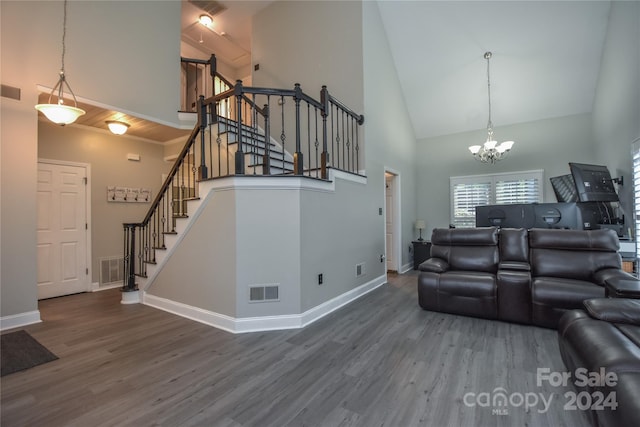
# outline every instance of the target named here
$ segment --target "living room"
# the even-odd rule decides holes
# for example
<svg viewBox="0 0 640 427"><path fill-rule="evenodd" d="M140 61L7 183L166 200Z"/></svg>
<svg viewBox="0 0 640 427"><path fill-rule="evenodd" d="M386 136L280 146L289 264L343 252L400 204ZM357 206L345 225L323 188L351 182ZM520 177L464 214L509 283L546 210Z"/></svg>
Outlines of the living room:
<svg viewBox="0 0 640 427"><path fill-rule="evenodd" d="M426 220L428 230L451 223L449 177L456 176L544 169L546 178L566 173L569 160L607 165L616 177L622 175L630 182L632 173L630 144L638 135L638 53L633 42L638 26L637 2L611 2L596 89L592 95L593 103L582 112L520 123L507 123L495 109L496 136L517 141L509 157L491 168L473 160L466 147L486 138L486 93L483 52L494 49L495 95L499 95L500 46L482 46L471 60L477 62L479 89L473 96L480 114L475 130L418 138L413 128L378 6L372 1L305 5L319 12L309 17L302 6L282 2L269 6L255 20L256 33L263 32L254 43L254 58L262 70L254 75L255 86L286 87L299 80L310 92L325 84L351 107L365 115L367 185L363 203L375 216L384 204L383 179L385 166L397 171L402 180L401 266L411 265L410 243L417 235L413 225L418 217ZM60 3L43 6L44 14L35 14L33 28L23 28L17 23L25 21L32 11L16 2L2 2L3 84L22 88L22 102L2 98L2 318L39 311L36 293L35 198L24 195L35 194L38 153L38 126L32 105L37 104L38 85L52 85L59 63L59 37L46 37L47 15L59 15ZM174 23L180 6L161 1L151 23L141 19L149 6L101 3L97 11L81 2L71 6L68 61L69 79L78 95L174 124L177 94L157 90L175 79L175 59L180 56L179 33ZM382 219L372 221L354 246L367 261L369 279L386 275L386 269L378 260L385 251ZM633 208L631 184L619 189L629 218ZM95 35L79 46L78 37L91 25ZM143 70L140 78L128 86L131 70ZM326 261L327 265L342 263L339 250ZM331 33L331 47L317 34L323 31ZM549 184L545 182L545 201L554 201ZM120 28L121 39L114 38L113 26ZM549 85L547 95L553 99L556 88ZM10 41L23 39L30 41L20 46ZM348 264L357 264L357 260L349 255ZM361 285L349 278L351 288ZM333 17L343 19L332 27ZM321 63L313 58L331 58ZM309 275L315 286L316 274ZM86 22L81 19L83 13L88 13Z"/></svg>

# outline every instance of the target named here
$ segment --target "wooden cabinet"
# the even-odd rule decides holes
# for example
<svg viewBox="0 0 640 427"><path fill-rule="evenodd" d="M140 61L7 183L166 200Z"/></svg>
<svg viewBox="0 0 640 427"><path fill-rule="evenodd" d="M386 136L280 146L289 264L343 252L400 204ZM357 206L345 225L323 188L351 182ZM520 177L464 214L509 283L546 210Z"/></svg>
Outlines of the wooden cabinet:
<svg viewBox="0 0 640 427"><path fill-rule="evenodd" d="M428 258L430 257L431 243L425 240L419 241L417 240L412 242L413 244L414 269L418 270L418 266Z"/></svg>

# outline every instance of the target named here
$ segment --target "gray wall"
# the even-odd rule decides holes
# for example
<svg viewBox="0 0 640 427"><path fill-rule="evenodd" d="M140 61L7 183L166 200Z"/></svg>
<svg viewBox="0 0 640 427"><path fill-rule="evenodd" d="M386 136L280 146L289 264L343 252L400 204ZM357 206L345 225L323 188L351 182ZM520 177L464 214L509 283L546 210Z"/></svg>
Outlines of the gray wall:
<svg viewBox="0 0 640 427"><path fill-rule="evenodd" d="M616 186L626 215L626 227L633 227L633 197L631 143L640 136L640 2L616 1L612 3L593 112L593 126L598 163L607 165L613 176L624 176L625 186Z"/></svg>
<svg viewBox="0 0 640 427"><path fill-rule="evenodd" d="M401 184L400 194L401 202L401 239L402 257L399 267L411 262L412 256L409 252L410 242L418 237L414 225L416 217L416 193L419 187L416 180L416 138L409 120L409 116L377 6L376 2L363 2L363 35L364 81L365 125L367 148L366 157L369 182L367 193L373 208L384 206L385 190L384 168L390 168L399 173ZM375 230L376 245L384 244L385 222Z"/></svg>
<svg viewBox="0 0 640 427"><path fill-rule="evenodd" d="M149 143L125 136L116 136L104 131L96 131L86 127L77 126L61 127L53 124L47 120L40 120L38 128L38 158L86 163L91 164L91 212L90 225L92 237L92 282L98 282L100 273L99 266L100 258L122 255L123 239L122 222L141 222L152 203L119 203L107 202L106 186L144 187L152 189L152 197L156 196L161 186L162 173L168 173L172 164L163 161L164 149L162 145ZM126 157L128 153L139 153L142 159L138 162L128 161Z"/></svg>
<svg viewBox="0 0 640 427"><path fill-rule="evenodd" d="M418 173L418 216L425 219L427 227L426 235L430 237L432 228L448 227L450 220L450 194L449 177L544 169L544 202L555 202L556 200L548 178L569 173L568 162L593 163L597 161L591 127L591 114L578 115L506 126L498 126L494 128L495 134L499 141L511 139L516 143L507 158L493 165L479 162L474 159L468 150L468 145L481 144L486 138L486 129L419 140L416 157Z"/></svg>
<svg viewBox="0 0 640 427"><path fill-rule="evenodd" d="M0 1L1 33L1 68L2 84L21 88L21 101L2 99L2 139L1 143L2 195L1 229L2 301L0 317L37 310L36 277L36 218L37 112L33 107L38 101L37 84L53 87L56 82L60 66L63 2ZM67 77L77 95L162 121L178 124L179 93L180 1L113 2L73 1L68 6L67 55L65 59ZM154 19L148 19L151 10Z"/></svg>
<svg viewBox="0 0 640 427"><path fill-rule="evenodd" d="M236 242L235 193L230 191L219 191L211 194L198 220L184 236L180 245L167 261L163 269L156 279L147 289L148 293L157 296L232 317L236 317ZM208 195L200 194L202 198Z"/></svg>

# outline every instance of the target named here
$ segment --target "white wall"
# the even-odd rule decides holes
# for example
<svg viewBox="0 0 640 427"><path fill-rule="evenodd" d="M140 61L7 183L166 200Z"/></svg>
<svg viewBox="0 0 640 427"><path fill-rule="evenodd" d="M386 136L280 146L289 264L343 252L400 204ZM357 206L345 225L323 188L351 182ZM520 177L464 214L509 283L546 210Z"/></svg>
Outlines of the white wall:
<svg viewBox="0 0 640 427"><path fill-rule="evenodd" d="M33 267L36 263L36 216L37 112L33 107L37 102L37 84L53 87L56 82L60 65L63 3L59 1L1 1L0 5L1 25L1 68L2 84L21 88L21 101L2 99L1 123L2 131L2 206L1 221L2 317L36 310L36 275ZM91 1L71 1L68 5L67 51L65 61L67 77L76 95L156 119L161 122L178 124L180 68L180 1L101 2Z"/></svg>
<svg viewBox="0 0 640 427"><path fill-rule="evenodd" d="M433 228L447 228L450 222L450 197L449 177L544 169L544 202L557 202L548 178L570 173L568 162L597 163L597 159L591 127L591 114L582 114L494 128L496 138L500 141L511 139L516 143L507 158L493 165L479 162L474 159L468 150L468 145L479 144L486 140L486 129L419 140L416 155L418 182L416 196L418 200L418 216L425 219L427 223L426 236L430 236Z"/></svg>
<svg viewBox="0 0 640 427"><path fill-rule="evenodd" d="M640 1L615 1L612 2L593 112L593 125L598 163L607 165L613 177L624 176L625 186L617 186L623 209L626 214L626 227L633 227L633 198L631 144L635 139L640 138Z"/></svg>

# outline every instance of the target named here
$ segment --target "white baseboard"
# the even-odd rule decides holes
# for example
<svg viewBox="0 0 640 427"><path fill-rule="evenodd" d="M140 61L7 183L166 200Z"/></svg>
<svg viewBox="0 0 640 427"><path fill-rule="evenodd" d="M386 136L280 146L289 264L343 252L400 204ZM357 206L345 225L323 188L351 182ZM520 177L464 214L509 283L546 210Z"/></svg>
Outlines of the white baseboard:
<svg viewBox="0 0 640 427"><path fill-rule="evenodd" d="M120 288L123 286L121 282L104 285L100 286L98 282L93 282L91 292L95 292L116 288Z"/></svg>
<svg viewBox="0 0 640 427"><path fill-rule="evenodd" d="M42 322L41 321L39 309L34 311L28 312L12 315L0 317L0 330L4 330Z"/></svg>
<svg viewBox="0 0 640 427"><path fill-rule="evenodd" d="M413 261L402 266L399 272L401 274L403 274L413 269Z"/></svg>
<svg viewBox="0 0 640 427"><path fill-rule="evenodd" d="M386 275L383 275L300 314L252 317L248 318L236 318L167 299L144 292L142 302L146 305L165 311L233 333L240 333L303 328L371 291L386 283Z"/></svg>

